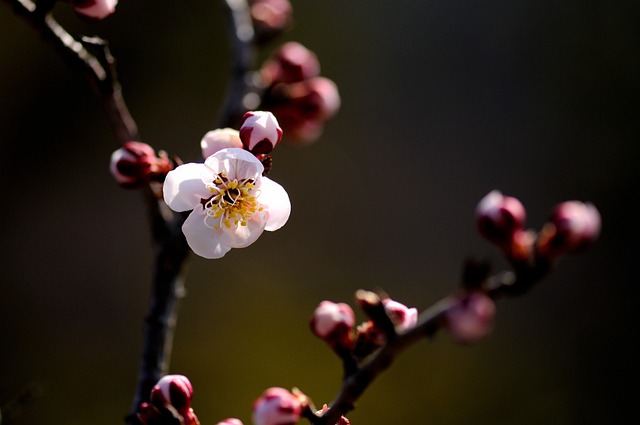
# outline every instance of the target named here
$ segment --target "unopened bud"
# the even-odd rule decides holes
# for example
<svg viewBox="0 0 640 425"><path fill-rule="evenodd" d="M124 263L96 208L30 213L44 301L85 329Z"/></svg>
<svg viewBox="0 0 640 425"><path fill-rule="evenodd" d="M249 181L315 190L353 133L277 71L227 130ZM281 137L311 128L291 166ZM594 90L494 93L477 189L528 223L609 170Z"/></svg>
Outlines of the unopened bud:
<svg viewBox="0 0 640 425"><path fill-rule="evenodd" d="M110 170L113 176L120 185L127 188L136 188L147 182L157 179L162 173L166 174L172 167L172 165L165 153L161 152L160 157L158 157L152 147L146 144L139 142L132 141L126 143L119 149L113 152L110 163Z"/></svg>
<svg viewBox="0 0 640 425"><path fill-rule="evenodd" d="M403 304L388 298L382 301L387 314L393 323L397 331L403 332L414 327L417 322L418 313L416 308L409 308Z"/></svg>
<svg viewBox="0 0 640 425"><path fill-rule="evenodd" d="M188 412L191 406L191 402L193 395L193 389L188 377L181 375L166 375L158 381L152 390L150 400L155 403L159 402L165 405L170 405L176 409L179 413L183 415Z"/></svg>
<svg viewBox="0 0 640 425"><path fill-rule="evenodd" d="M240 128L239 135L245 149L254 154L266 154L272 151L281 140L283 132L279 125L277 120L271 112L261 111L248 111L243 117L242 124Z"/></svg>
<svg viewBox="0 0 640 425"><path fill-rule="evenodd" d="M158 381L151 391L149 403L142 403L138 415L141 422L145 425L172 425L178 423L182 425L199 425L199 422L191 406L191 402L193 395L193 388L188 378L182 375L166 375Z"/></svg>
<svg viewBox="0 0 640 425"><path fill-rule="evenodd" d="M271 387L264 392L253 404L253 414L252 416L254 425L293 425L299 421L304 407L300 397L283 388L277 387Z"/></svg>
<svg viewBox="0 0 640 425"><path fill-rule="evenodd" d="M243 144L240 138L239 133L237 130L229 128L223 128L207 132L202 139L201 142L202 155L205 159L222 149L229 148L243 148Z"/></svg>
<svg viewBox="0 0 640 425"><path fill-rule="evenodd" d="M341 100L336 84L330 79L323 77L316 77L305 81L291 84L285 87L279 87L280 93L274 97L279 98L270 109L278 116L281 124L287 135L287 141L298 145L312 142L318 139L322 133L326 121L334 116L340 108Z"/></svg>
<svg viewBox="0 0 640 425"><path fill-rule="evenodd" d="M479 341L485 338L492 330L496 309L494 301L485 293L478 291L473 291L461 298L458 303L447 311L445 316L446 320L446 326L450 333L452 339L456 342L463 344L471 344Z"/></svg>
<svg viewBox="0 0 640 425"><path fill-rule="evenodd" d="M539 255L551 257L576 252L593 244L599 236L601 228L601 217L597 209L593 204L576 201L567 201L556 206L549 221L545 225L540 233L537 247Z"/></svg>
<svg viewBox="0 0 640 425"><path fill-rule="evenodd" d="M228 418L221 421L216 424L218 425L243 425L242 421L236 418Z"/></svg>
<svg viewBox="0 0 640 425"><path fill-rule="evenodd" d="M331 345L335 347L350 347L352 344L352 338L351 333L355 326L355 315L351 307L344 303L336 303L329 301L322 301L315 310L310 323L312 332L321 339L325 340Z"/></svg>
<svg viewBox="0 0 640 425"><path fill-rule="evenodd" d="M266 61L261 71L262 78L266 84L286 83L286 84L303 81L319 75L320 71L320 63L316 54L298 42L291 41L284 44L275 52L270 59Z"/></svg>
<svg viewBox="0 0 640 425"><path fill-rule="evenodd" d="M476 208L476 218L479 231L487 239L502 246L510 246L514 233L523 228L526 216L526 212L524 207L518 199L504 195L497 190L493 190L480 201Z"/></svg>
<svg viewBox="0 0 640 425"><path fill-rule="evenodd" d="M76 12L90 18L100 20L105 18L115 12L115 8L119 0L72 0L70 1Z"/></svg>
<svg viewBox="0 0 640 425"><path fill-rule="evenodd" d="M261 42L265 42L284 31L290 25L292 16L292 7L289 0L250 0L250 12L256 34L256 38Z"/></svg>

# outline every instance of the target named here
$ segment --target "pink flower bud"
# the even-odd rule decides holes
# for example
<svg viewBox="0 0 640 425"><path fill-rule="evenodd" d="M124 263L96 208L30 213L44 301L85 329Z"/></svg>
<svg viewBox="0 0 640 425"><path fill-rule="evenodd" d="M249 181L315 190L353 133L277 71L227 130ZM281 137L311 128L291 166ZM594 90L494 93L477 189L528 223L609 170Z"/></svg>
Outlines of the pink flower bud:
<svg viewBox="0 0 640 425"><path fill-rule="evenodd" d="M489 240L502 246L509 246L515 233L523 228L526 216L526 212L524 207L518 199L502 195L499 191L493 190L480 201L476 208L476 216L478 228L481 234Z"/></svg>
<svg viewBox="0 0 640 425"><path fill-rule="evenodd" d="M103 19L115 12L115 8L119 0L71 0L71 3L77 13L93 19Z"/></svg>
<svg viewBox="0 0 640 425"><path fill-rule="evenodd" d="M416 308L410 308L396 301L387 298L387 299L382 300L386 312L398 332L403 332L415 326L417 322L418 313Z"/></svg>
<svg viewBox="0 0 640 425"><path fill-rule="evenodd" d="M207 132L201 141L202 156L206 159L207 158L220 150L227 148L244 148L238 131L230 128L224 128Z"/></svg>
<svg viewBox="0 0 640 425"><path fill-rule="evenodd" d="M156 155L152 147L146 144L139 142L127 142L119 149L113 152L110 163L110 170L113 176L120 185L127 188L135 188L140 186L151 179L153 174L157 172L162 168L166 168L166 173L171 166L168 159L163 154L160 159Z"/></svg>
<svg viewBox="0 0 640 425"><path fill-rule="evenodd" d="M254 154L266 154L272 151L281 140L283 133L275 117L271 112L259 111L252 111L245 113L239 133L240 138L246 150Z"/></svg>
<svg viewBox="0 0 640 425"><path fill-rule="evenodd" d="M315 141L320 137L325 121L333 117L340 108L341 100L337 87L334 82L327 78L321 77L315 77L304 81L284 86L274 88L274 105L269 107L279 118L280 122L288 137L288 141L292 141L295 144L303 144Z"/></svg>
<svg viewBox="0 0 640 425"><path fill-rule="evenodd" d="M322 301L315 310L310 323L312 332L321 339L325 340L331 345L337 347L350 347L352 343L351 333L355 326L355 315L350 306L344 303L336 303L329 301Z"/></svg>
<svg viewBox="0 0 640 425"><path fill-rule="evenodd" d="M539 255L554 256L571 253L578 251L593 244L598 238L601 228L601 217L596 207L590 203L585 203L578 201L567 201L556 206L549 221L542 230L538 241L538 251Z"/></svg>
<svg viewBox="0 0 640 425"><path fill-rule="evenodd" d="M253 421L254 425L293 425L299 421L304 407L300 397L283 388L273 387L266 390L253 404Z"/></svg>
<svg viewBox="0 0 640 425"><path fill-rule="evenodd" d="M298 42L291 41L284 44L274 53L270 59L266 61L261 71L262 77L266 85L272 85L278 83L291 83L303 81L319 75L320 71L320 64L316 54Z"/></svg>
<svg viewBox="0 0 640 425"><path fill-rule="evenodd" d="M446 320L446 326L449 331L451 336L454 341L462 344L471 344L479 341L486 337L492 330L496 309L494 301L488 296L482 292L474 291L461 298L458 304L448 310L445 316Z"/></svg>
<svg viewBox="0 0 640 425"><path fill-rule="evenodd" d="M217 425L243 425L242 421L236 418L229 418L217 423Z"/></svg>
<svg viewBox="0 0 640 425"><path fill-rule="evenodd" d="M150 398L153 404L161 403L163 405L171 405L179 413L184 416L188 413L191 406L191 402L193 395L193 388L188 378L182 375L166 375L158 381L158 383L153 387Z"/></svg>
<svg viewBox="0 0 640 425"><path fill-rule="evenodd" d="M250 0L250 12L257 38L261 41L268 40L284 31L290 25L292 16L292 7L289 0Z"/></svg>
<svg viewBox="0 0 640 425"><path fill-rule="evenodd" d="M189 380L184 375L166 375L158 381L158 382L152 389L149 403L142 403L139 410L138 417L143 425L173 425L177 423L184 425L199 425L199 422L191 406L191 402L193 395L193 389Z"/></svg>

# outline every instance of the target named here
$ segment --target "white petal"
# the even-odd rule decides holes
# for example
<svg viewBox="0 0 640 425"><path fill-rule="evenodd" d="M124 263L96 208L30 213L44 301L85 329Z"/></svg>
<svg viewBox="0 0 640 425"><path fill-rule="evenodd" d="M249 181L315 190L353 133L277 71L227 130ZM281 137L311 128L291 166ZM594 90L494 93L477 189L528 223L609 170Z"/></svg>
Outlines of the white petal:
<svg viewBox="0 0 640 425"><path fill-rule="evenodd" d="M222 227L221 243L229 246L233 248L243 248L248 246L255 242L262 233L265 227L266 215L264 212L257 212L249 219L246 226L237 225L236 227L227 228L223 226Z"/></svg>
<svg viewBox="0 0 640 425"><path fill-rule="evenodd" d="M287 222L291 212L291 205L290 200L286 191L281 185L266 177L261 178L260 195L257 200L260 204L264 205L267 212L267 221L265 230L270 231L274 231L280 228Z"/></svg>
<svg viewBox="0 0 640 425"><path fill-rule="evenodd" d="M200 204L201 199L205 199L210 198L211 194L204 184L202 180L212 179L212 171L202 164L190 163L181 165L167 174L163 188L163 192L164 200L170 208L177 212L186 211L193 209Z"/></svg>
<svg viewBox="0 0 640 425"><path fill-rule="evenodd" d="M257 179L262 173L264 168L261 162L252 154L244 149L232 148L227 148L219 151L205 160L205 165L209 166L215 173L226 172L228 179Z"/></svg>
<svg viewBox="0 0 640 425"><path fill-rule="evenodd" d="M205 216L203 208L199 207L194 210L185 221L182 227L182 230L191 249L199 256L210 259L215 259L223 257L231 248L228 244L224 244L222 239L223 231L220 229L213 229L206 226L204 220Z"/></svg>

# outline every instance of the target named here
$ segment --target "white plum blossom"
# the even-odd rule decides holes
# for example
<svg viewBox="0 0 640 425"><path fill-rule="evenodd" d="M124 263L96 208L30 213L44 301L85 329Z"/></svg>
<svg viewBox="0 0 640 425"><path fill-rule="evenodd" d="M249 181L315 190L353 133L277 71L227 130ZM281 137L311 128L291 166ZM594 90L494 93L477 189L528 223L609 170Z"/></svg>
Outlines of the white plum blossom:
<svg viewBox="0 0 640 425"><path fill-rule="evenodd" d="M190 163L181 165L167 174L163 189L164 199L167 205L176 212L193 210L181 227L190 247L196 254L209 259L221 258L232 248L242 248L250 245L257 240L264 230L274 231L282 227L289 218L291 206L288 194L282 186L261 174L264 168L261 162L250 152L237 148L223 149L208 157L204 163Z"/></svg>

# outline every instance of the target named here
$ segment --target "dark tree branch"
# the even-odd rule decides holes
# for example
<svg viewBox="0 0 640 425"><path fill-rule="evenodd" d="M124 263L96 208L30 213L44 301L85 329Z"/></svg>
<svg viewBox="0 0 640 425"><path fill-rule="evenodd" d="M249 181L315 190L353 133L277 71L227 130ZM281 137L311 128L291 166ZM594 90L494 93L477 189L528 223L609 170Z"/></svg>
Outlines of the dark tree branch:
<svg viewBox="0 0 640 425"><path fill-rule="evenodd" d="M259 96L251 90L255 88L252 70L255 58L254 31L251 18L249 6L246 0L222 0L228 13L228 30L231 47L231 78L225 100L220 111L214 128L237 127L244 113L249 109L254 109L259 103Z"/></svg>
<svg viewBox="0 0 640 425"><path fill-rule="evenodd" d="M15 13L23 18L47 40L53 43L55 48L71 67L80 71L92 85L102 100L109 122L116 138L121 144L133 140L138 140L138 131L135 122L131 116L122 95L121 87L115 72L115 61L109 50L106 42L98 38L84 38L80 42L67 32L54 18L51 13L56 0L40 1L36 3L30 0L3 0L13 6Z"/></svg>

